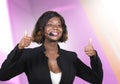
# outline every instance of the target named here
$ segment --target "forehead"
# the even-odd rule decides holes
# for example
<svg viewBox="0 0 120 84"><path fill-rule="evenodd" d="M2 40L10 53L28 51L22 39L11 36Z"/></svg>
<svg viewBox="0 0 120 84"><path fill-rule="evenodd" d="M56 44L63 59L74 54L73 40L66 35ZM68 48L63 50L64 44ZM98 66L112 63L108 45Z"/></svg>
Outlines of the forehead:
<svg viewBox="0 0 120 84"><path fill-rule="evenodd" d="M48 22L57 23L61 23L61 21L59 17L52 17L52 18L48 20Z"/></svg>

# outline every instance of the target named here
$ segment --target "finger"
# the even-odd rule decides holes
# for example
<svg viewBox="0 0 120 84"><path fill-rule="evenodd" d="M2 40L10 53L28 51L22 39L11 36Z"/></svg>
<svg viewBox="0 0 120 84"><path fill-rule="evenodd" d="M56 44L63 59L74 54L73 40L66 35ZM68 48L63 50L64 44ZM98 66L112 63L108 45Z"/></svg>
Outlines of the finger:
<svg viewBox="0 0 120 84"><path fill-rule="evenodd" d="M87 52L85 53L89 56L96 56L96 53L92 51L93 52Z"/></svg>

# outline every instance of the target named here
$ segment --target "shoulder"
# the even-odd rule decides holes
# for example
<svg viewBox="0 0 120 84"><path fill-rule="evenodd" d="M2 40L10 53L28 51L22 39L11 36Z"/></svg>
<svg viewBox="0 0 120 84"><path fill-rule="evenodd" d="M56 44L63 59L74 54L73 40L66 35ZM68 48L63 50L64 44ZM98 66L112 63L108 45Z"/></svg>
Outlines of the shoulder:
<svg viewBox="0 0 120 84"><path fill-rule="evenodd" d="M65 54L72 55L76 55L76 52L72 51L69 51L64 49L60 49L60 52Z"/></svg>
<svg viewBox="0 0 120 84"><path fill-rule="evenodd" d="M43 49L43 47L41 46L37 46L39 47L30 48L26 48L22 51L28 53L33 53L38 51L42 51Z"/></svg>
<svg viewBox="0 0 120 84"><path fill-rule="evenodd" d="M20 61L21 61L27 65L25 66L27 66L32 63L40 61L43 62L41 60L45 59L44 58L44 54L43 51L44 53L42 46L38 46L38 47L31 48L27 48L23 49L20 57Z"/></svg>
<svg viewBox="0 0 120 84"><path fill-rule="evenodd" d="M37 46L39 47L31 48L26 48L22 50L22 57L25 58L32 58L36 56L41 54L42 52L43 54L43 50L42 46Z"/></svg>
<svg viewBox="0 0 120 84"><path fill-rule="evenodd" d="M60 53L64 58L71 59L72 60L77 58L77 53L73 51L63 50L65 49L60 49Z"/></svg>

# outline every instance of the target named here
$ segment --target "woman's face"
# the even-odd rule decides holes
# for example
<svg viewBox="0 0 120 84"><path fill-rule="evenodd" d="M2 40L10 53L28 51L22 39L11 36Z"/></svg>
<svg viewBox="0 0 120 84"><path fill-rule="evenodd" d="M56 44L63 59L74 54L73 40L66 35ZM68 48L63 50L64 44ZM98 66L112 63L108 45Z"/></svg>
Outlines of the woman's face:
<svg viewBox="0 0 120 84"><path fill-rule="evenodd" d="M61 38L63 30L62 27L61 23L60 18L56 17L52 17L54 18L49 19L45 27L45 40L54 41L56 42L57 41Z"/></svg>

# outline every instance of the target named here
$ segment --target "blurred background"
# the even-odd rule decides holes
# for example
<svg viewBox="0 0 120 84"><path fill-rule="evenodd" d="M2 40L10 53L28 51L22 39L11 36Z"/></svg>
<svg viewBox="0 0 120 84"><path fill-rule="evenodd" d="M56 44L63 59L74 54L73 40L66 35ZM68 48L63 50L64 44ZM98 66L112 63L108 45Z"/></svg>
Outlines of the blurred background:
<svg viewBox="0 0 120 84"><path fill-rule="evenodd" d="M119 41L120 31L120 1L118 0L0 0L0 66L6 58L8 54L17 44L24 35L24 32L27 30L30 36L37 20L41 14L45 12L45 11L52 10L56 11L61 14L64 18L66 22L68 30L68 34L69 38L67 42L65 43L60 43L61 48L77 52L77 53L79 57L83 62L89 66L90 66L89 62L89 57L85 55L84 50L84 45L85 47L88 43L88 39L92 37L92 43L94 47L97 51L102 62L103 66L104 73L103 84L120 84L120 43L119 45L120 39ZM28 84L27 78L26 77L24 73L17 76L8 81L3 82L1 81L0 80L0 84ZM89 84L89 83L81 79L76 77L74 83L75 84ZM35 43L32 43L30 47L33 47L40 46Z"/></svg>

